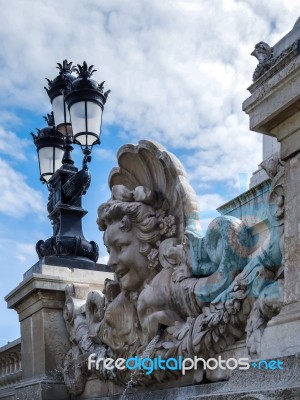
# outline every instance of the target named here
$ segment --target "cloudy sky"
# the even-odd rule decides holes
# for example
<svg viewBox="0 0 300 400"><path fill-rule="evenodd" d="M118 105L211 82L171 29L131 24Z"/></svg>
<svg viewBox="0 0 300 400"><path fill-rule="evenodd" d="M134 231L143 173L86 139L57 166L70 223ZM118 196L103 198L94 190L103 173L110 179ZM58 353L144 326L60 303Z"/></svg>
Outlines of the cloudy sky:
<svg viewBox="0 0 300 400"><path fill-rule="evenodd" d="M299 2L295 0L86 0L79 1L67 0L2 0L0 20L0 183L1 190L0 213L0 259L1 266L0 297L0 345L19 336L19 327L16 311L7 310L3 297L22 280L22 274L36 262L35 243L52 235L46 211L47 188L40 183L35 149L29 133L45 125L42 116L51 110L45 90L45 77L52 79L57 75L56 64L66 58L76 64L85 60L96 67L95 79L106 82L106 88L112 90L104 111L101 147L94 149L91 167L93 183L84 199L84 206L89 212L84 221L85 238L103 243L95 223L97 206L108 198L107 178L110 170L116 164L115 153L121 145L141 139L153 139L159 141L178 156L188 171L192 183L198 195L204 227L216 207L247 189L247 182L262 158L261 135L248 131L248 117L241 111L241 104L249 95L246 89L251 83L252 75L257 62L250 54L257 42L263 40L272 45L291 29L299 14ZM105 261L106 253L101 245L101 261ZM80 161L80 152L75 150L76 159Z"/></svg>

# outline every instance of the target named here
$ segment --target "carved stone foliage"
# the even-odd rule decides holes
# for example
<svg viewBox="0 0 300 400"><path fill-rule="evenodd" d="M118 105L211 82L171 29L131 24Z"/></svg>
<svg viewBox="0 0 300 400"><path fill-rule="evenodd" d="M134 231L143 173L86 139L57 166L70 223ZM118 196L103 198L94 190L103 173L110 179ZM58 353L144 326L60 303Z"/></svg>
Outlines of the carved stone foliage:
<svg viewBox="0 0 300 400"><path fill-rule="evenodd" d="M99 207L97 222L109 254L109 264L115 275L114 280L106 280L104 292L95 291L84 293L72 286L67 288L65 316L72 347L66 358L65 371L65 382L73 394L79 394L83 389L88 375L94 373L103 381L109 380L120 386L125 385L130 378L129 371L107 370L101 367L94 371L87 371L87 356L92 352L105 357L144 357L146 352L148 357L190 357L197 356L208 358L223 350L240 338L246 338L249 352L256 353L267 321L280 311L283 273L282 268L281 238L283 231L284 201L282 181L284 165L277 159L264 166L273 181L269 200L268 237L260 246L256 245L256 238L243 221L231 216L221 216L212 221L205 236L201 235L199 215L195 193L189 184L184 169L178 160L161 146L152 142L142 141L136 146L131 145L123 146L118 153L119 167L112 170L109 180L111 198ZM148 375L140 375L134 380L135 386L156 385L163 386L169 379L182 385L203 380L203 371L190 371L184 378L180 371L160 370ZM148 348L154 337L156 345Z"/></svg>

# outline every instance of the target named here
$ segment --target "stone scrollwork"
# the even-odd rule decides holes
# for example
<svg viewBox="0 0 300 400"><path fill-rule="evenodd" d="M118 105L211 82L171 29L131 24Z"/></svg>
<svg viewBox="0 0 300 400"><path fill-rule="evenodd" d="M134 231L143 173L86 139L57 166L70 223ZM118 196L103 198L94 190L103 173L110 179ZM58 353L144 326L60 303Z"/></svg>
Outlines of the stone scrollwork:
<svg viewBox="0 0 300 400"><path fill-rule="evenodd" d="M258 353L261 336L267 323L281 308L282 285L283 279L281 241L284 215L283 164L277 159L264 166L273 181L269 198L268 237L262 246L257 246L255 237L245 222L233 216L221 216L212 221L205 236L202 235L196 196L179 161L159 144L141 140L137 146L129 145L123 146L118 153L119 167L113 169L109 178L111 198L99 207L97 222L109 254L108 263L115 275L114 280L106 280L104 292L93 290L88 293L86 288L72 285L68 287L64 315L72 346L66 358L64 374L66 383L71 393L78 394L83 391L87 377L95 373L102 382L111 381L119 387L124 386L130 379L129 371L99 369L87 371L87 357L93 352L104 357L127 358L136 356L187 357L198 356L208 358L225 349L239 339L246 338L249 353ZM162 388L170 376L175 384L189 384L202 381L203 371L190 371L183 377L180 371L161 371L139 377L135 381L135 386L155 385ZM152 339L156 338L154 347L148 350Z"/></svg>

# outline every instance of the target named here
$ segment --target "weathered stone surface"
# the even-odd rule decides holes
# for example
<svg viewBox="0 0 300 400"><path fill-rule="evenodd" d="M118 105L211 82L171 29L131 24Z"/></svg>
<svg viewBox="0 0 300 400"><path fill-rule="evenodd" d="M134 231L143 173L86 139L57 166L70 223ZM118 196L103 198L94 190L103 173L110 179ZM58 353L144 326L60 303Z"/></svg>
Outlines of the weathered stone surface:
<svg viewBox="0 0 300 400"><path fill-rule="evenodd" d="M227 356L243 354L248 351L252 354L258 354L261 337L268 321L279 312L282 300L281 248L284 203L282 195L283 163L275 155L261 164L270 180L245 194L244 205L251 204L252 213L239 203L240 199L235 199L241 219L231 215L218 217L210 223L204 238L197 229L199 221L194 192L188 183L183 168L177 159L158 144L142 140L137 146L127 145L121 148L118 153L119 168L113 169L109 180L112 193L111 199L98 208L98 225L104 232L104 242L110 255L108 263L115 274L114 280L106 280L104 292L94 291L88 294L87 299L77 294L77 284L67 288L65 319L72 346L65 360L64 377L71 394L87 396L89 390L86 385L95 373L100 380L98 393L106 393L106 381L111 381L115 386L111 393L120 393L120 387L132 379L136 387L150 386L154 388L186 385L204 380L204 370L190 371L184 376L180 370L155 370L149 375L130 375L129 371L106 370L101 366L100 370L87 369L87 358L92 352L104 358L154 357L171 358L200 356L206 359L227 351ZM219 370L207 374L206 378L213 380L227 379L231 374ZM245 346L230 348L235 340L247 338ZM230 203L227 208L235 208ZM265 232L260 224L265 224Z"/></svg>
<svg viewBox="0 0 300 400"><path fill-rule="evenodd" d="M20 384L16 385L15 390L15 395L14 400L69 400L70 397L63 382L57 378L49 376L40 376L33 379L24 379Z"/></svg>
<svg viewBox="0 0 300 400"><path fill-rule="evenodd" d="M285 182L286 187L285 196L286 201L285 238L284 246L285 258L285 286L284 293L285 303L288 304L296 301L300 301L300 272L299 268L300 262L300 223L299 225L300 217L300 210L299 206L300 202L300 154L290 159L287 163L285 171Z"/></svg>
<svg viewBox="0 0 300 400"><path fill-rule="evenodd" d="M266 177L264 181L233 199L223 205L217 209L221 214L226 215L230 215L240 219L250 228L254 227L264 221L268 220L268 206L269 208L268 199L269 195L271 186L271 181L266 171L262 170Z"/></svg>
<svg viewBox="0 0 300 400"><path fill-rule="evenodd" d="M284 305L279 315L269 322L264 332L261 344L261 355L265 357L276 355L280 356L294 353L299 351L299 341L296 333L300 330L299 313L300 304L299 265L300 258L299 245L300 217L299 213L300 163L299 153L300 149L300 118L299 105L300 66L299 49L300 27L298 19L292 31L276 44L273 48L272 57L280 57L280 62L272 66L250 87L251 97L244 102L243 108L249 115L251 129L277 138L281 146L280 153L281 159L285 161L282 196L285 204L284 211L285 215L283 249L284 258L283 262L284 278L283 299Z"/></svg>
<svg viewBox="0 0 300 400"><path fill-rule="evenodd" d="M18 312L21 328L21 349L23 369L22 381L16 388L16 398L22 400L32 399L37 400L62 400L67 399L69 395L62 380L62 368L65 357L70 347L69 337L63 316L63 311L65 304L65 289L70 280L77 282L80 286L78 293L86 293L93 289L103 289L105 278L113 277L111 273L91 270L73 269L42 264L38 264L25 273L23 282L5 297L10 308L14 308Z"/></svg>
<svg viewBox="0 0 300 400"><path fill-rule="evenodd" d="M275 154L280 153L280 144L276 138L267 135L263 135L263 161L266 160Z"/></svg>
<svg viewBox="0 0 300 400"><path fill-rule="evenodd" d="M258 185L262 183L268 179L268 177L266 173L263 169L259 168L255 171L254 171L250 179L249 189L255 188Z"/></svg>
<svg viewBox="0 0 300 400"><path fill-rule="evenodd" d="M300 306L299 302L296 302L283 307L279 315L272 319L268 324L265 330L262 338L260 356L261 358L280 357L300 353L299 329L300 323Z"/></svg>
<svg viewBox="0 0 300 400"><path fill-rule="evenodd" d="M22 360L28 367L23 381L16 387L21 399L63 399L69 397L61 380L61 373L70 394L82 400L88 400L121 394L127 382L134 386L127 399L233 399L237 400L300 399L298 358L300 318L299 252L300 123L300 59L299 54L300 26L298 21L292 32L272 48L261 41L253 51L259 62L250 91L252 96L245 101L243 107L250 117L250 128L277 139L265 139L264 159L257 179L270 178L222 207L224 215L213 220L205 236L201 235L196 197L180 162L157 143L142 141L137 146L125 145L118 152L119 167L112 170L110 177L111 200L99 207L98 226L104 233L104 242L110 254L109 263L114 275L104 281L96 271L71 271L53 266L39 265L26 274L23 283L7 296L8 306L16 308L20 316L22 336ZM100 370L87 368L87 360L91 352L102 358L155 357L172 358L200 356L206 359L222 354L224 358L251 355L253 359L291 356L283 359L285 370L267 371L251 368L247 371L205 371L201 367L182 376L181 371L154 371L149 375L105 369L100 362ZM228 378L227 382L207 383ZM66 302L63 290L67 283Z"/></svg>
<svg viewBox="0 0 300 400"><path fill-rule="evenodd" d="M246 371L242 371L238 370L234 371L228 382L213 383L161 390L157 391L142 391L128 394L127 400L146 400L150 399L157 400L181 400L185 399L190 400L206 399L223 400L299 400L300 396L299 378L300 380L299 355L282 358L284 370L259 370L252 368ZM113 397L117 400L124 400L120 397ZM112 397L103 397L102 400L107 400ZM89 399L83 397L82 399Z"/></svg>

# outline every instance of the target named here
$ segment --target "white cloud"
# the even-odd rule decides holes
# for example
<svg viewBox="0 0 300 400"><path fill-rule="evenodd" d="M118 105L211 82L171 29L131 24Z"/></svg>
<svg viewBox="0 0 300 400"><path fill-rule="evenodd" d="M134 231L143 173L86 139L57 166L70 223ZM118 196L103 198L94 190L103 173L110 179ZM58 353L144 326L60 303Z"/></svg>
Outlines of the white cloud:
<svg viewBox="0 0 300 400"><path fill-rule="evenodd" d="M29 143L31 143L27 140L19 138L16 134L10 131L7 131L0 126L0 153L6 154L10 156L19 160L24 160L26 159L25 155L24 150Z"/></svg>
<svg viewBox="0 0 300 400"><path fill-rule="evenodd" d="M241 111L241 104L250 94L245 90L249 86L257 61L249 55L258 41L263 40L272 45L291 29L299 14L299 0L259 0L84 0L80 1L62 0L58 3L52 0L34 1L30 2L21 0L7 1L1 9L0 22L0 120L1 126L20 125L19 110L43 114L51 108L43 87L46 83L44 77L52 79L57 75L56 64L66 58L77 63L85 60L97 69L95 80L106 80L106 88L111 90L103 115L103 130L109 131L109 125L119 125L119 135L112 138L116 143L141 139L155 139L176 153L186 153L185 163L195 186L205 191L198 190L200 209L211 211L227 200L213 191L213 185L226 182L231 192L240 186L240 174L250 175L261 160L261 135L248 131L248 117ZM24 175L0 158L0 178L1 192L0 213L13 217L20 217L30 213L45 214L44 202L40 193L29 186ZM25 158L24 151L27 142L19 140L10 130L0 130L0 151L21 160ZM34 255L32 245L21 242L15 257L23 262ZM111 151L102 149L94 153L106 160L111 160ZM202 216L202 227L206 226L211 219ZM104 195L108 189L100 186L99 194ZM99 262L107 263L107 256L101 255ZM111 139L106 135L102 141Z"/></svg>
<svg viewBox="0 0 300 400"><path fill-rule="evenodd" d="M242 172L251 173L261 160L260 149L261 145L257 135L248 132L248 119L241 110L241 103L248 95L245 88L250 84L256 61L250 54L256 42L266 40L272 44L294 24L298 7L296 2L289 2L258 0L203 0L152 1L116 0L86 0L75 4L72 0L61 0L59 14L54 3L49 0L35 3L29 15L26 2L9 3L2 11L0 30L4 57L0 83L3 87L0 91L6 98L6 104L37 110L38 106L43 114L47 106L47 97L42 88L44 84L43 77L53 78L56 74L55 65L64 58L79 62L85 60L94 64L98 71L95 76L98 80L105 79L112 92L105 108L103 122L120 125L130 141L142 138L152 138L176 149L185 148L194 149L194 162L205 151L210 153L210 161L197 166L196 171L200 180L229 179L233 186L241 168L246 168ZM22 59L22 74L19 73L20 66L16 59ZM102 151L102 157L111 158L109 152Z"/></svg>
<svg viewBox="0 0 300 400"><path fill-rule="evenodd" d="M104 256L100 256L97 262L97 263L107 265L107 264L109 257L108 255L102 255Z"/></svg>
<svg viewBox="0 0 300 400"><path fill-rule="evenodd" d="M213 211L215 210L222 205L227 202L226 198L218 194L214 193L209 193L207 194L201 195L201 193L198 197L198 201L200 208L200 212L207 211Z"/></svg>
<svg viewBox="0 0 300 400"><path fill-rule="evenodd" d="M37 253L36 252L34 243L16 243L16 248L15 255L18 260L23 263L27 262L26 263L27 265L31 265L32 264L36 261L37 257Z"/></svg>
<svg viewBox="0 0 300 400"><path fill-rule="evenodd" d="M9 259L11 262L13 257L16 260L12 262L14 269L19 269L21 264L24 273L24 264L26 269L28 268L36 262L38 257L35 249L35 245L34 240L30 243L26 242L22 242L10 239L4 238L4 233L2 238L0 236L0 245L1 257L6 263Z"/></svg>
<svg viewBox="0 0 300 400"><path fill-rule="evenodd" d="M0 124L5 126L9 126L13 124L15 126L20 126L21 124L21 120L19 116L12 112L7 110L3 110L0 115Z"/></svg>
<svg viewBox="0 0 300 400"><path fill-rule="evenodd" d="M241 174L249 174L257 169L257 165L261 162L262 156L261 145L262 136L256 133L247 131L243 125L243 115L231 114L224 119L223 124L203 130L201 141L198 145L198 149L192 156L188 157L186 163L192 180L200 182L224 182L229 181L234 189L240 185ZM190 144L197 149L197 140L195 138Z"/></svg>
<svg viewBox="0 0 300 400"><path fill-rule="evenodd" d="M93 64L97 70L95 77L99 81L106 79L106 88L113 89L105 107L103 119L104 131L108 124L120 125L120 133L116 140L133 141L144 138L157 140L178 153L182 150L189 150L185 163L195 186L211 188L215 182L227 182L231 190L239 189L241 174L250 176L262 159L261 150L261 135L248 131L248 117L241 111L241 104L249 95L246 90L257 62L250 54L256 42L263 40L272 45L291 29L297 17L298 1L262 0L153 0L105 0L61 1L59 11L53 1L34 2L29 14L27 2L16 0L7 4L1 11L0 23L1 47L0 96L3 118L14 119L13 107L43 113L50 108L46 93L42 89L45 84L44 77L53 79L57 73L56 64L66 58L75 62L86 61ZM10 189L14 184L4 177L9 202L1 205L3 212L14 214L37 208L28 198L23 201L27 206L13 212L9 203L22 203L14 198ZM10 131L8 142L3 141L4 131L0 131L0 150L10 154L15 146L23 146ZM95 156L107 160L115 158L112 151L101 148L95 151ZM24 157L22 151L16 151L16 157ZM17 176L19 180L31 190L23 179ZM9 168L10 174L14 173L6 163L3 168ZM203 194L211 195L210 189Z"/></svg>
<svg viewBox="0 0 300 400"><path fill-rule="evenodd" d="M99 148L95 148L93 151L93 156L99 158L97 159L103 160L116 161L116 154L110 149Z"/></svg>
<svg viewBox="0 0 300 400"><path fill-rule="evenodd" d="M1 193L0 212L10 216L18 218L30 213L44 214L45 210L44 202L41 193L30 187L26 182L26 177L12 168L7 162L0 158L0 171Z"/></svg>
<svg viewBox="0 0 300 400"><path fill-rule="evenodd" d="M53 1L35 2L30 14L25 13L29 5L19 0L3 8L0 32L4 40L2 44L5 61L2 73L9 79L2 81L9 93L9 101L20 103L34 109L41 102L46 105L46 97L41 89L44 83L43 76L54 77L55 65L65 57L81 62L85 58L99 69L97 76L104 77L113 89L110 101L110 119L119 123L121 119L133 126L131 115L136 121L141 122L141 117L151 116L151 109L145 110L147 106L153 107L157 118L147 121L160 126L162 118L158 118L156 110L166 109L168 113L186 103L181 113L187 112L191 117L196 108L187 109L195 102L195 93L199 99L214 95L214 91L222 92L223 88L229 88L232 78L237 79L230 65L236 66L242 60L243 70L237 71L239 78L251 62L255 66L255 60L250 61L249 52L257 40L264 39L269 33L269 20L275 16L280 22L280 29L288 29L295 18L296 4L283 4L278 0L272 2L215 0L205 1L165 1L103 0L86 0L76 4L70 0L61 0L59 13ZM22 74L19 73L20 66L16 61L17 54L22 61ZM210 87L212 91L198 91ZM223 93L215 101L222 101ZM147 115L139 115L139 111L145 111ZM226 82L231 69L231 78ZM32 29L26 29L29 23ZM162 112L162 117L169 117ZM250 75L243 77L249 80Z"/></svg>

